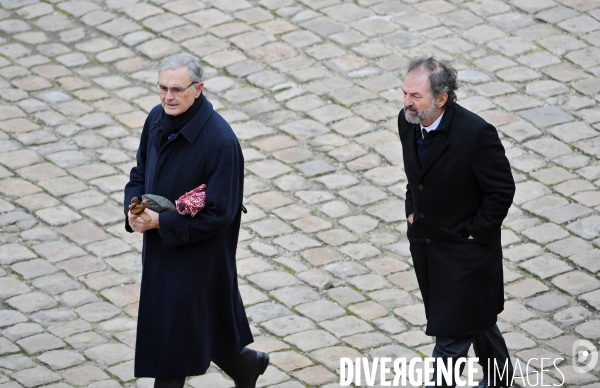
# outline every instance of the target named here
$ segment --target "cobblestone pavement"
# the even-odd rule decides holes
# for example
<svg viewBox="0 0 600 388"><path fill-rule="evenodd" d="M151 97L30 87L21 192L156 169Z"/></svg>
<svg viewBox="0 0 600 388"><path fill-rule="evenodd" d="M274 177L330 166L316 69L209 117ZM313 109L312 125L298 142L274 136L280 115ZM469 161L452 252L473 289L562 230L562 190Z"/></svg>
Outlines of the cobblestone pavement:
<svg viewBox="0 0 600 388"><path fill-rule="evenodd" d="M456 60L461 84L459 103L497 125L518 183L515 201L502 230L507 305L498 322L514 358L566 357L559 366L570 387L599 387L600 364L589 373L575 374L571 365L571 345L577 337L597 344L600 337L600 190L600 106L600 0L429 1L407 0L232 0L76 1L0 0L0 265L0 388L41 386L151 387L152 380L133 378L133 356L139 288L141 239L123 231L122 190L131 169L145 115L159 100L153 89L159 59L184 50L201 57L206 67L206 95L237 132L246 158L245 205L238 257L240 287L256 340L252 347L270 352L272 363L258 385L292 388L307 386L338 387L339 357L431 355L433 339L424 335L424 312L409 255L403 206L405 179L395 120L401 105L401 75L409 57L431 53ZM212 366L206 375L187 380L191 387L232 387L232 382ZM543 384L560 383L561 377L552 367Z"/></svg>

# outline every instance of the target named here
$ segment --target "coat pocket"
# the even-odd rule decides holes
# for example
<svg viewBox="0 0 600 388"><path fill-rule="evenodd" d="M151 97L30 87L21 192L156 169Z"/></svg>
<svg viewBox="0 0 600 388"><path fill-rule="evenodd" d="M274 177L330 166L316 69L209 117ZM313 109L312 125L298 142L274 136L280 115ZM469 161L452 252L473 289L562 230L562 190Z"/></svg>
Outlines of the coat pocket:
<svg viewBox="0 0 600 388"><path fill-rule="evenodd" d="M406 223L407 225L406 229L406 233L407 237L409 237L414 236L416 232L414 229L414 220L411 224L407 219Z"/></svg>

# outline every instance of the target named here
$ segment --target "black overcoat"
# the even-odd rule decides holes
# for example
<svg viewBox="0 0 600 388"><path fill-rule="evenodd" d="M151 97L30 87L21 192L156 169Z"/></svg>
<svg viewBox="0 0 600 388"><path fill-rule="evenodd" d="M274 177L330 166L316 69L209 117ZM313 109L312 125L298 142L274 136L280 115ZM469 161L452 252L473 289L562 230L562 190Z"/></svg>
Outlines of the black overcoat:
<svg viewBox="0 0 600 388"><path fill-rule="evenodd" d="M416 274L424 302L427 319L426 335L456 337L487 329L496 324L497 314L504 310L502 252L500 236L501 225L512 203L515 187L508 160L495 128L480 117L458 105L446 107L441 124L443 131L437 132L423 167L418 160L415 135L418 125L407 123L402 109L398 118L399 133L402 144L405 171L408 179L405 206L407 215L414 211L414 224L407 223L407 233Z"/></svg>
<svg viewBox="0 0 600 388"><path fill-rule="evenodd" d="M212 357L234 354L253 340L238 288L235 257L240 224L243 189L243 156L237 138L228 123L213 108L202 94L203 103L196 115L169 141L161 148L158 132L163 108L159 105L152 110L145 122L137 155L137 166L131 170L129 183L125 186L125 213L132 198L148 193L163 196L175 202L182 194L206 183L206 207L193 218L176 212L160 213L159 218L161 236L156 229L144 232L142 259L143 263L135 358L135 377L171 378L203 374L209 366Z"/></svg>

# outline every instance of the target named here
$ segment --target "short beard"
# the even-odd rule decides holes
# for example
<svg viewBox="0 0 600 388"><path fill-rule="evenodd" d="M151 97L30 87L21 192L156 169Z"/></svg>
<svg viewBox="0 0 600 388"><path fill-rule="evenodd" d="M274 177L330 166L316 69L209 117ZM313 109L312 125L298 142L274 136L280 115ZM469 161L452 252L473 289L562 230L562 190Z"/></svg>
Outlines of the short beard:
<svg viewBox="0 0 600 388"><path fill-rule="evenodd" d="M436 116L437 112L437 107L435 103L435 100L432 96L431 103L430 107L425 110L421 112L417 110L415 114L409 113L409 110L405 108L405 118L407 122L414 124L419 124L428 121L432 119Z"/></svg>

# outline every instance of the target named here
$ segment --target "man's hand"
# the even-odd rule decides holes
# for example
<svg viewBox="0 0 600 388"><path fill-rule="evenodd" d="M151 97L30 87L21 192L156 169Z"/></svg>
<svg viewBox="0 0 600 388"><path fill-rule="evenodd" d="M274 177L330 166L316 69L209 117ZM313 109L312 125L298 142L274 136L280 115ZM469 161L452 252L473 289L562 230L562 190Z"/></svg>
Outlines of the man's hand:
<svg viewBox="0 0 600 388"><path fill-rule="evenodd" d="M151 217L151 221L145 221L140 217L134 218L130 211L128 214L128 221L130 226L134 231L142 234L146 231L152 229L159 228L159 213L153 211L147 208L145 211Z"/></svg>
<svg viewBox="0 0 600 388"><path fill-rule="evenodd" d="M408 222L412 225L413 223L414 212L412 213L410 213L407 217Z"/></svg>

